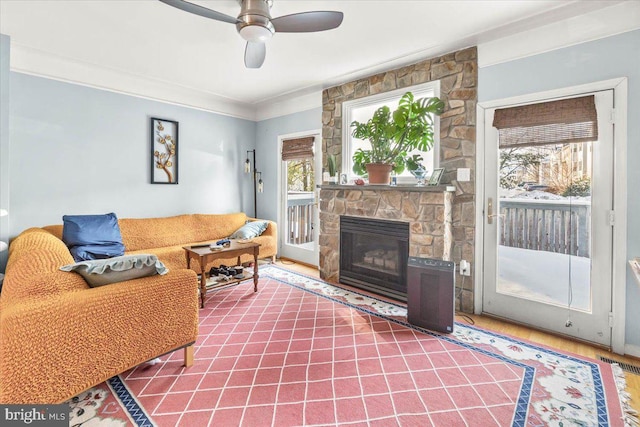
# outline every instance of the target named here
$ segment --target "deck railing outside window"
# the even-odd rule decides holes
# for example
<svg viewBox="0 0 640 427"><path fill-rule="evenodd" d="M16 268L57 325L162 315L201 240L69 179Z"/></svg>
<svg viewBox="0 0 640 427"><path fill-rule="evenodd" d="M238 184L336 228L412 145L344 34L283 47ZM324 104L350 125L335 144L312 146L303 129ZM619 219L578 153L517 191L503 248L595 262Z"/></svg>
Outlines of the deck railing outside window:
<svg viewBox="0 0 640 427"><path fill-rule="evenodd" d="M314 238L313 207L314 207L314 192L289 192L287 203L287 226L286 235L288 244L302 244L312 242Z"/></svg>
<svg viewBox="0 0 640 427"><path fill-rule="evenodd" d="M500 215L499 244L505 246L566 254L589 258L590 252L591 207L589 201L527 200L509 199L500 199Z"/></svg>

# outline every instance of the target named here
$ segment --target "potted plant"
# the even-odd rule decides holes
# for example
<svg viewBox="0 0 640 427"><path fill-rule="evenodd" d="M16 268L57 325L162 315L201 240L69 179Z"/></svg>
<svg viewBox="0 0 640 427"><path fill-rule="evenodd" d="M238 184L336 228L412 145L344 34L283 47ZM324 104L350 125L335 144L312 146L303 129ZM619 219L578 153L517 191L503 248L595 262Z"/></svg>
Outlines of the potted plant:
<svg viewBox="0 0 640 427"><path fill-rule="evenodd" d="M337 183L338 179L337 178L337 166L336 157L334 154L330 154L327 159L327 166L330 178L330 180L329 181L333 183Z"/></svg>
<svg viewBox="0 0 640 427"><path fill-rule="evenodd" d="M373 117L364 123L355 121L351 123L353 137L369 141L371 148L367 150L357 149L353 156L353 172L361 176L369 174L369 184L388 184L392 169L397 174L402 173L408 165L419 165L422 158L418 155L408 156L410 152L417 149L423 152L429 151L433 145L433 132L434 128L432 114L440 115L444 109L444 103L438 97L414 99L412 92L407 92L400 99L396 110L392 112L388 106L383 106L374 112Z"/></svg>

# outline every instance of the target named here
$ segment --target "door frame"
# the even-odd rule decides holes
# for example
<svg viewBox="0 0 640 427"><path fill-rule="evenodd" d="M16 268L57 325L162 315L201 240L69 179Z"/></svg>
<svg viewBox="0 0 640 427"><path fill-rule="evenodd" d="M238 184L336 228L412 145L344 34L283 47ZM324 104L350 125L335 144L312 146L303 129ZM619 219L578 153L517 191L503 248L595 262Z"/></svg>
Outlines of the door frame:
<svg viewBox="0 0 640 427"><path fill-rule="evenodd" d="M314 157L319 154L322 158L322 139L321 137L322 133L321 129L310 130L278 135L277 152L277 222L280 229L279 235L277 240L278 253L281 253L282 249L284 232L284 221L282 205L283 200L282 173L282 161L281 157L283 140L314 136ZM319 222L315 228L314 234L315 248L315 252L318 253ZM322 176L321 172L315 171L317 178ZM317 206L313 217L318 215ZM316 185L322 181L316 180ZM316 188L313 193L317 192Z"/></svg>
<svg viewBox="0 0 640 427"><path fill-rule="evenodd" d="M481 102L477 103L476 133L476 170L475 174L476 192L475 262L477 266L474 275L474 313L479 314L483 311L484 269L484 256L483 252L486 193L484 180L485 144L485 110L510 106L516 104L533 103L555 98L577 96L584 93L606 90L613 90L614 96L614 136L613 140L614 146L613 207L615 214L615 225L613 229L612 278L612 322L611 341L612 351L619 354L625 354L626 290L627 202L626 198L627 190L627 113L628 79L624 77L613 79L495 100Z"/></svg>

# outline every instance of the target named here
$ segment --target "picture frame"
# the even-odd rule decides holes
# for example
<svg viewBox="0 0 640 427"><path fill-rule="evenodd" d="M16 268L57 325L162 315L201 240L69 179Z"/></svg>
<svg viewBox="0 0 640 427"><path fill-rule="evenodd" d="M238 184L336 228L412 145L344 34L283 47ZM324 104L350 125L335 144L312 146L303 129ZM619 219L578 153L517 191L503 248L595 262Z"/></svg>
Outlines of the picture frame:
<svg viewBox="0 0 640 427"><path fill-rule="evenodd" d="M176 121L152 117L151 119L151 184L178 184L178 151L179 123Z"/></svg>
<svg viewBox="0 0 640 427"><path fill-rule="evenodd" d="M439 185L441 180L444 173L444 168L436 168L429 179L428 184L430 186L435 186Z"/></svg>

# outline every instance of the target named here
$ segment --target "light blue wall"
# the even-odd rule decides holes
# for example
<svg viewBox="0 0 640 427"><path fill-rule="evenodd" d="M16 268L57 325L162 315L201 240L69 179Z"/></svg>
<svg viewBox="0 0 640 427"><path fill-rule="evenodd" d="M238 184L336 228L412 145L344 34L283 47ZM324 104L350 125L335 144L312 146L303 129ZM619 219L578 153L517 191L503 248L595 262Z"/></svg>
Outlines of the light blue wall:
<svg viewBox="0 0 640 427"><path fill-rule="evenodd" d="M259 122L243 120L68 83L12 72L11 76L10 135L11 146L8 191L11 197L9 235L14 237L28 227L60 223L63 214L88 214L114 211L120 217L165 216L186 213L217 213L243 211L253 215L253 190L250 176L242 173L247 150L257 147L257 163L265 184L263 193L258 193L258 217L276 220L278 145L278 135L321 129L321 107ZM153 185L149 183L150 155L150 116L179 121L179 185Z"/></svg>
<svg viewBox="0 0 640 427"><path fill-rule="evenodd" d="M10 86L11 93L10 118L10 233L13 237L28 227L60 223L63 214L94 214L114 211L119 217L157 217L188 213L221 213L252 210L250 186L243 173L244 152L255 147L255 122L38 77L12 72ZM179 121L179 185L150 185L150 116Z"/></svg>
<svg viewBox="0 0 640 427"><path fill-rule="evenodd" d="M277 199L278 195L277 188L277 167L279 162L278 141L278 136L300 132L318 130L322 129L322 109L320 105L318 108L312 109L258 122L256 130L256 142L258 161L258 169L263 172L264 192L258 195L258 217L277 221Z"/></svg>
<svg viewBox="0 0 640 427"><path fill-rule="evenodd" d="M628 258L640 256L640 171L639 165L640 155L640 30L614 36L506 63L479 69L479 101L481 102L621 77L628 77L628 100L627 183L628 223L627 254ZM626 334L626 343L640 347L640 288L627 269Z"/></svg>
<svg viewBox="0 0 640 427"><path fill-rule="evenodd" d="M10 105L9 101L10 91L10 37L0 33L0 208L9 209L9 126L9 114ZM8 242L9 234L9 217L0 217L0 239L6 243ZM8 252L0 252L0 271L4 271Z"/></svg>

